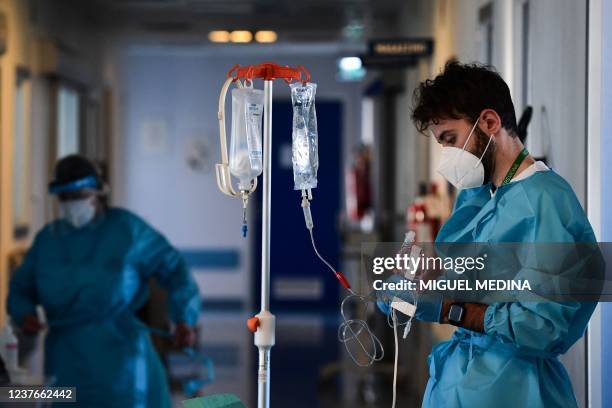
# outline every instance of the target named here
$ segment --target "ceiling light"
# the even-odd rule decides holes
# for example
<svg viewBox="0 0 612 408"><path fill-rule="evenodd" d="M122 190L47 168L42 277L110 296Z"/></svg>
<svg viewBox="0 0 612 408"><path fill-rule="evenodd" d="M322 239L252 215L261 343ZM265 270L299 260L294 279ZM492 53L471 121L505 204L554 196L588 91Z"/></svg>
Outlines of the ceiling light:
<svg viewBox="0 0 612 408"><path fill-rule="evenodd" d="M358 57L344 57L339 60L339 68L344 71L356 71L361 69L362 67L362 62L360 58Z"/></svg>
<svg viewBox="0 0 612 408"><path fill-rule="evenodd" d="M208 38L211 42L218 43L226 43L230 41L230 33L227 31L219 30L215 30L217 31L212 31L208 33Z"/></svg>
<svg viewBox="0 0 612 408"><path fill-rule="evenodd" d="M278 37L276 32L274 31L267 31L263 30L265 31L257 31L255 35L255 38L257 42L262 43L272 43L276 42Z"/></svg>
<svg viewBox="0 0 612 408"><path fill-rule="evenodd" d="M338 59L338 66L339 70L338 75L338 79L342 81L360 81L365 77L366 71L363 65L361 58L357 57L346 57Z"/></svg>
<svg viewBox="0 0 612 408"><path fill-rule="evenodd" d="M234 43L247 43L251 42L253 38L253 34L249 31L242 30L238 30L236 31L232 31L230 34L230 41Z"/></svg>

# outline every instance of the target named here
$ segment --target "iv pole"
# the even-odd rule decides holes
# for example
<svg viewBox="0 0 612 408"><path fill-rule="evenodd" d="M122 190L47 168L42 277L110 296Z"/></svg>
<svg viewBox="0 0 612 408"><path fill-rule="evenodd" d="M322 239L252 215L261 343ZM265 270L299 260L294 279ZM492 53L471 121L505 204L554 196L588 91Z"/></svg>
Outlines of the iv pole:
<svg viewBox="0 0 612 408"><path fill-rule="evenodd" d="M272 98L273 84L272 80L264 80L264 112L263 139L264 148L263 156L262 233L261 276L261 309L257 317L260 329L255 332L255 344L259 350L258 379L258 408L269 408L270 372L270 360L271 348L275 342L275 317L269 311L270 265L271 215L271 173L270 158L272 138ZM269 319L268 328L270 332L268 336L264 335L264 322Z"/></svg>
<svg viewBox="0 0 612 408"><path fill-rule="evenodd" d="M260 78L264 80L264 113L263 136L263 175L262 230L261 276L261 308L259 313L247 321L247 325L250 331L254 333L254 343L258 348L259 353L258 374L258 408L270 408L270 359L271 349L275 342L275 317L269 310L270 268L271 212L271 167L270 163L272 147L272 110L273 80L279 78L283 79L288 83L294 81L310 82L310 73L303 67L291 68L287 66L283 67L273 63L267 62L262 64L242 67L235 65L227 74L228 80L224 86L229 86L229 77L235 81L239 78L250 80L254 78ZM227 146L223 129L222 134L222 163L216 165L218 186L223 193L234 197L238 195L232 189L227 160L227 154L223 152L223 146ZM223 115L221 108L219 114L219 120Z"/></svg>

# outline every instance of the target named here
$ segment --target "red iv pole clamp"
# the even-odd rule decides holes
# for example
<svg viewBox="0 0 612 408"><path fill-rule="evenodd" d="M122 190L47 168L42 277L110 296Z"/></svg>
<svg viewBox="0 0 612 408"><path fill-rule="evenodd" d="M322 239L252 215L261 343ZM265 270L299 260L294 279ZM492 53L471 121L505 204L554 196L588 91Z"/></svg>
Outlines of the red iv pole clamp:
<svg viewBox="0 0 612 408"><path fill-rule="evenodd" d="M262 210L261 304L260 312L246 322L249 330L254 333L254 343L259 351L258 378L258 408L270 408L270 352L275 343L275 316L269 311L271 212L271 171L270 158L272 143L272 108L273 80L282 79L290 86L294 111L293 130L293 159L295 190L301 190L301 200L306 226L309 231L314 251L349 294L341 304L342 321L338 331L338 338L346 347L353 361L361 366L367 366L383 358L384 352L379 339L372 333L364 320L347 318L343 309L349 300L362 302L366 309L371 302L369 296L361 296L354 292L345 276L334 268L321 256L316 247L313 234L314 225L310 209L312 190L317 184L316 175L318 164L316 117L314 106L316 84L310 82L310 72L300 65L294 68L267 62L257 65L243 66L235 65L230 69L220 94L218 115L220 134L221 163L216 164L217 187L227 196L243 199L243 237L247 234L247 208L249 196L257 187L257 177L262 174L263 195ZM228 156L225 123L225 101L228 90L233 83L237 86L232 91L232 119L230 151ZM263 79L264 91L253 89L253 79ZM353 343L366 357L356 357L348 343ZM232 176L240 181L236 188L232 182ZM263 135L260 129L263 116Z"/></svg>

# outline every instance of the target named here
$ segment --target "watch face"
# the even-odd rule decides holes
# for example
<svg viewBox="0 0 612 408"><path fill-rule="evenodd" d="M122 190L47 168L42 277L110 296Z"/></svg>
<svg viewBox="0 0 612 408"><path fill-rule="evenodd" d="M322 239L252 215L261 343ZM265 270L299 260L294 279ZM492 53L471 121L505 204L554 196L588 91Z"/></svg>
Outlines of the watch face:
<svg viewBox="0 0 612 408"><path fill-rule="evenodd" d="M448 320L452 323L460 323L463 317L464 308L460 305L454 304L452 306L451 304L449 311Z"/></svg>

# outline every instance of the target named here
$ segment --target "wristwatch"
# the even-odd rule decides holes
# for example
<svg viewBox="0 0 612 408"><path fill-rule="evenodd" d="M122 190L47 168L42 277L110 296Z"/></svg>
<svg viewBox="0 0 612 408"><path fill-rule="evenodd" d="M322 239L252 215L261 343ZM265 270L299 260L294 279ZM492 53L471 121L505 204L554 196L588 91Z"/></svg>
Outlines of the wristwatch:
<svg viewBox="0 0 612 408"><path fill-rule="evenodd" d="M454 303L450 305L448 314L447 318L450 325L459 326L463 320L465 313L465 309L462 303Z"/></svg>

